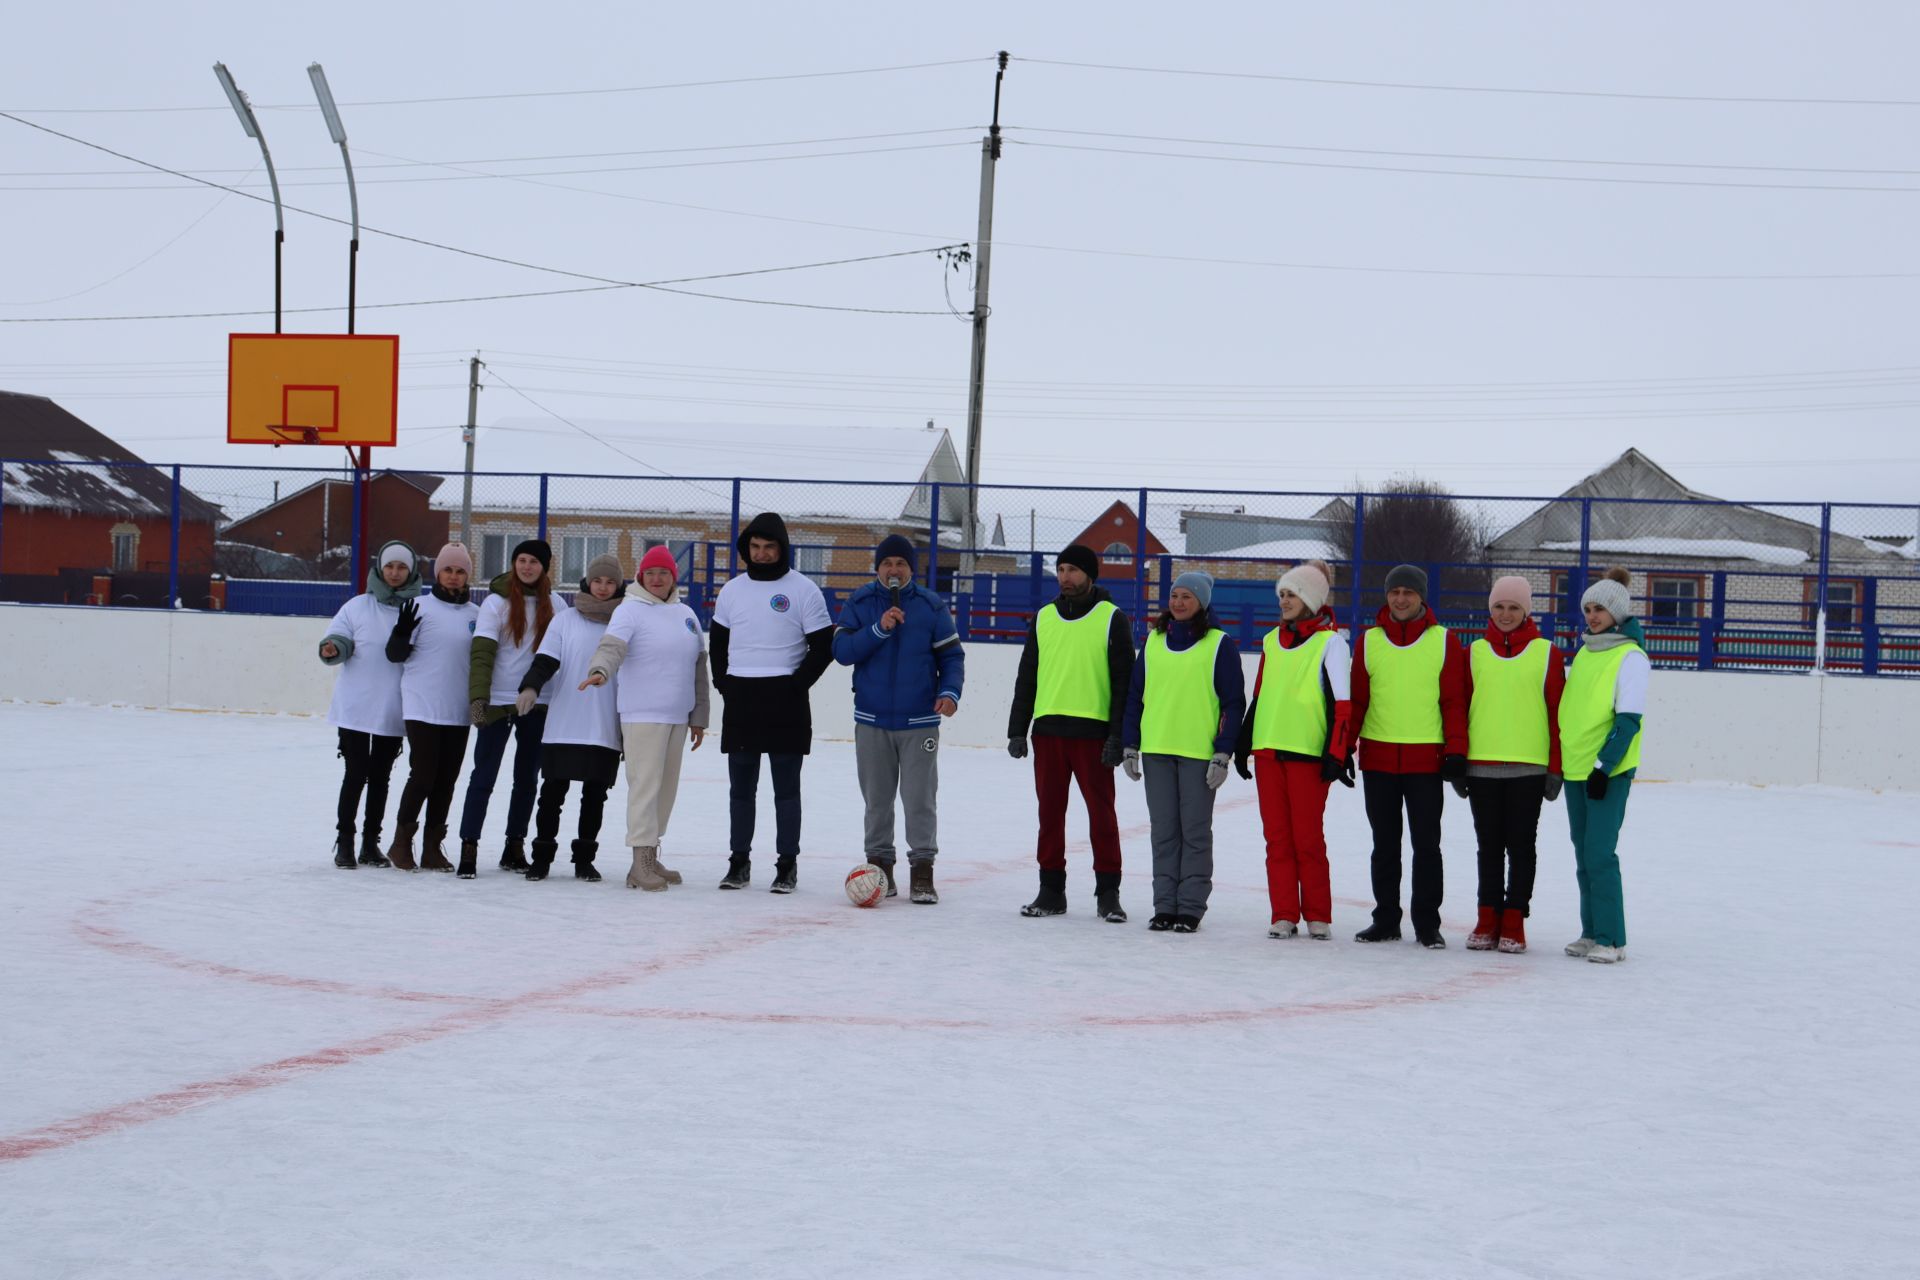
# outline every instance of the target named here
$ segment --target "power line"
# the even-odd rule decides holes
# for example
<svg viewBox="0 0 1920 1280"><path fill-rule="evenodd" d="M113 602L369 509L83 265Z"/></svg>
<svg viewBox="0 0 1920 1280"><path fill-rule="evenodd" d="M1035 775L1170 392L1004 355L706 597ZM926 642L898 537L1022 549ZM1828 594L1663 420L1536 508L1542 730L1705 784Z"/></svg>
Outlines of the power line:
<svg viewBox="0 0 1920 1280"><path fill-rule="evenodd" d="M1109 64L1040 58L1020 57L1014 60L1032 64L1085 70L1274 82L1337 87L1480 94L1583 98L1609 100L1774 105L1866 106L1871 107L1920 107L1920 100L1893 99L1684 94L1474 85L1333 78L1280 74Z"/></svg>

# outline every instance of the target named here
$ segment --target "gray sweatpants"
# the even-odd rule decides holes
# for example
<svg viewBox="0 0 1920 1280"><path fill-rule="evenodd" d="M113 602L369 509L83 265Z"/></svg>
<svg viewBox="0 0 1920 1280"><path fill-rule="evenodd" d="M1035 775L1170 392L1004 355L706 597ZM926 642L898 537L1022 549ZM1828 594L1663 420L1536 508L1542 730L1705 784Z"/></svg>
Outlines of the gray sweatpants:
<svg viewBox="0 0 1920 1280"><path fill-rule="evenodd" d="M932 862L937 854L936 815L938 727L893 732L864 724L855 724L856 768L865 807L865 850L868 862L889 866L896 863L894 813L896 793L904 805L909 862Z"/></svg>
<svg viewBox="0 0 1920 1280"><path fill-rule="evenodd" d="M1205 785L1208 761L1152 753L1142 757L1143 777L1149 814L1153 864L1154 913L1203 917L1211 891L1213 871L1212 819L1215 793Z"/></svg>

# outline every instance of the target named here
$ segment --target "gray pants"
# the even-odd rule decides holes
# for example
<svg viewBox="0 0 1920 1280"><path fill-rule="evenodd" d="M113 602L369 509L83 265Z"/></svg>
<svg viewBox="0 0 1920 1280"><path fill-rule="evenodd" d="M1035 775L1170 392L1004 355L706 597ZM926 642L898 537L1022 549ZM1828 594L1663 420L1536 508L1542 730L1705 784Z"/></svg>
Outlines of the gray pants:
<svg viewBox="0 0 1920 1280"><path fill-rule="evenodd" d="M1212 888L1213 862L1212 818L1215 794L1205 783L1209 761L1154 754L1142 756L1143 778L1149 812L1153 865L1154 913L1203 917Z"/></svg>
<svg viewBox="0 0 1920 1280"><path fill-rule="evenodd" d="M865 805L865 850L868 862L889 867L896 862L894 835L894 802L896 793L904 804L909 862L932 862L937 855L936 816L938 726L897 732L857 723L855 733L857 775Z"/></svg>

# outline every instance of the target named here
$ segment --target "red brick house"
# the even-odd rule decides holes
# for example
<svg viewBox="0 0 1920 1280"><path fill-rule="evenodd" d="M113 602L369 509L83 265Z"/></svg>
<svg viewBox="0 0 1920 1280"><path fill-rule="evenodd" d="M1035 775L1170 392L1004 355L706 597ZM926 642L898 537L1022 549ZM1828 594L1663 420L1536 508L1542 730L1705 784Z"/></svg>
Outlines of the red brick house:
<svg viewBox="0 0 1920 1280"><path fill-rule="evenodd" d="M1101 558L1103 575L1128 576L1134 572L1133 560L1137 549L1143 549L1146 556L1151 557L1167 554L1168 549L1147 527L1143 545L1140 541L1141 525L1139 517L1127 503L1117 500L1072 540L1093 550Z"/></svg>
<svg viewBox="0 0 1920 1280"><path fill-rule="evenodd" d="M219 535L223 562L246 558L247 549L261 549L304 562L310 569L343 558L353 539L353 483L345 478L325 478L303 487L225 527ZM445 481L441 476L422 473L379 472L370 483L368 536L377 543L397 538L406 541L423 557L431 557L448 539L449 513L432 507L429 500ZM237 576L280 576L237 565L233 568Z"/></svg>
<svg viewBox="0 0 1920 1280"><path fill-rule="evenodd" d="M165 606L171 557L173 492L172 469L152 466L45 397L0 391L0 594L1 599L45 603L89 603L100 594L94 578L112 578L109 597L115 602ZM179 494L181 600L193 608L206 604L220 508L182 488Z"/></svg>

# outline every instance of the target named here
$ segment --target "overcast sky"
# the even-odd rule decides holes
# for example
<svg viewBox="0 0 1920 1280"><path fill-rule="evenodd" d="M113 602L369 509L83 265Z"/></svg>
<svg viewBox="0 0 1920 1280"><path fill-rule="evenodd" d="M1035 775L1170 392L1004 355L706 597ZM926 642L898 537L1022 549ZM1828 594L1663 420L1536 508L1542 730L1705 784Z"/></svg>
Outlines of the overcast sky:
<svg viewBox="0 0 1920 1280"><path fill-rule="evenodd" d="M258 105L290 204L344 217L347 195L304 70L321 60L346 115L368 226L587 276L653 281L930 248L974 239L981 132L991 111L993 50L1009 49L994 255L985 480L1318 489L1419 471L1466 493L1554 493L1634 444L1697 488L1732 498L1920 501L1913 296L1920 287L1920 86L1911 74L1920 10L1907 3L1374 4L841 6L245 4L139 7L80 2L10 12L0 108L140 159L264 193L264 177L209 68L223 59ZM763 306L639 290L378 310L372 304L575 287L589 282L365 234L359 330L402 335L401 466L458 469L468 354L488 361L480 465L634 473L644 430L672 424L711 443L714 474L757 469L727 443L728 422L946 427L963 446L969 339L967 281L930 255L690 286L758 299L937 314L885 315ZM270 309L271 210L0 119L0 319ZM223 444L225 334L272 329L264 317L0 325L0 388L48 394L150 460L294 464L307 456ZM287 307L338 307L345 301L345 228L289 212ZM1172 73L1165 69L1606 95L1452 91ZM576 92L950 62L955 66L633 92ZM343 330L338 311L288 316L288 330ZM546 418L552 432L483 430L490 420ZM553 93L469 101L359 106L395 99ZM1862 104L1674 99L1876 99ZM593 441L545 412L595 424ZM1163 69L1099 70L1043 60Z"/></svg>

